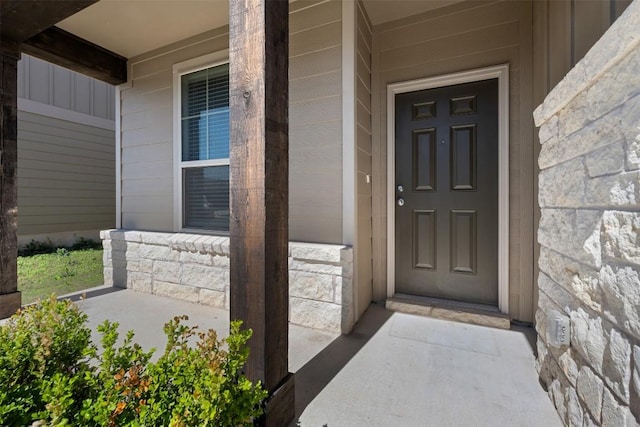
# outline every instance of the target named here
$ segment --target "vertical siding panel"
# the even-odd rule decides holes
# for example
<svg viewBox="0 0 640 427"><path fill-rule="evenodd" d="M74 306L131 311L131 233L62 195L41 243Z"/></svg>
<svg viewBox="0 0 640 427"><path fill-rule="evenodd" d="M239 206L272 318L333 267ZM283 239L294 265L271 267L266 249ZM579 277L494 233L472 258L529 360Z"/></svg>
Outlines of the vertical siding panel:
<svg viewBox="0 0 640 427"><path fill-rule="evenodd" d="M62 108L71 109L71 71L58 67L54 67L53 90L53 105Z"/></svg>
<svg viewBox="0 0 640 427"><path fill-rule="evenodd" d="M25 98L25 62L27 62L23 59L19 61L18 60L17 67L18 81L17 90L17 96L20 98Z"/></svg>
<svg viewBox="0 0 640 427"><path fill-rule="evenodd" d="M108 110L109 91L107 86L103 83L99 82L94 82L93 87L93 97L92 101L93 107L93 115L98 117L107 118L109 117Z"/></svg>
<svg viewBox="0 0 640 427"><path fill-rule="evenodd" d="M43 61L34 58L30 58L29 73L28 77L29 79L29 99L46 104L49 104L49 64Z"/></svg>
<svg viewBox="0 0 640 427"><path fill-rule="evenodd" d="M520 244L520 257L518 261L520 268L518 309L513 312L518 314L520 320L533 321L534 317L534 273L536 261L534 257L534 248L536 232L534 220L534 212L537 196L533 186L534 182L535 166L538 160L534 156L534 142L533 138L534 128L532 112L534 107L533 102L533 54L532 50L533 40L532 15L533 11L533 4L529 2L520 2L519 44L522 48L520 61L519 80L526 82L528 84L518 86L518 96L520 100L520 132L519 139L521 147L519 165L520 163L521 187L519 191L522 200L521 211L525 213L520 216L521 226L521 233L518 237Z"/></svg>
<svg viewBox="0 0 640 427"><path fill-rule="evenodd" d="M372 204L371 181L372 168L371 145L371 71L367 65L371 63L371 54L372 36L368 23L368 18L361 2L358 0L356 10L357 50L356 64L357 84L356 88L357 108L356 120L357 130L357 148L356 165L358 178L356 182L357 206L357 257L358 303L359 313L355 313L358 319L366 309L373 298L372 231Z"/></svg>
<svg viewBox="0 0 640 427"><path fill-rule="evenodd" d="M74 74L74 104L73 109L78 112L91 115L91 79L87 77L80 74Z"/></svg>

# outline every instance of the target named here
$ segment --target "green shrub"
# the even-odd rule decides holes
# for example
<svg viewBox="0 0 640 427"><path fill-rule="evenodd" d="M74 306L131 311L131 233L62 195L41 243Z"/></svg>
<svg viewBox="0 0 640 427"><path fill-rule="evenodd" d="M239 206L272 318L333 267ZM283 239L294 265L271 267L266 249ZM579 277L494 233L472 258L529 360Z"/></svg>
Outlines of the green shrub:
<svg viewBox="0 0 640 427"><path fill-rule="evenodd" d="M28 243L24 245L24 247L18 250L18 256L29 256L41 254L45 254L52 253L56 252L57 247L52 243L50 239L44 242L32 240Z"/></svg>
<svg viewBox="0 0 640 427"><path fill-rule="evenodd" d="M70 250L74 250L97 249L101 249L103 244L99 241L96 241L91 239L87 239L80 237L76 242L71 245Z"/></svg>
<svg viewBox="0 0 640 427"><path fill-rule="evenodd" d="M80 236L73 244L66 246L55 245L48 237L46 241L38 241L32 240L23 247L18 250L18 255L23 257L42 254L57 253L60 255L62 251L66 251L67 254L70 251L92 249L102 249L102 242L90 239L86 239Z"/></svg>
<svg viewBox="0 0 640 427"><path fill-rule="evenodd" d="M146 351L133 342L134 335L131 330L119 345L118 324L106 321L97 328L102 336L100 352L90 340L90 331L86 326L87 316L69 301L58 301L53 297L16 314L0 330L0 425L97 426L234 426L251 425L253 419L261 414L260 402L267 396L259 383L254 384L243 375L242 369L248 357L247 341L252 331L241 329L241 321L232 322L230 337L220 341L213 330L199 332L197 328L185 325L186 316L174 318L165 325L167 344L164 352L155 363L150 361L154 350Z"/></svg>

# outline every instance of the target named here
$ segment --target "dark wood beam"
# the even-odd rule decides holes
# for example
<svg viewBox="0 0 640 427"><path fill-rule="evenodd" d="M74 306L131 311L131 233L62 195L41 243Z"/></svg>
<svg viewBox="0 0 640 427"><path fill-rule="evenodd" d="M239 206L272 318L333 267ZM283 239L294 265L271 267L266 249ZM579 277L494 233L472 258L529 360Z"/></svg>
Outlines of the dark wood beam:
<svg viewBox="0 0 640 427"><path fill-rule="evenodd" d="M0 38L0 319L8 317L15 313L21 306L21 295L17 288L17 183L16 178L17 156L17 62L20 56L18 43Z"/></svg>
<svg viewBox="0 0 640 427"><path fill-rule="evenodd" d="M98 1L99 0L0 0L0 36L20 42L24 41Z"/></svg>
<svg viewBox="0 0 640 427"><path fill-rule="evenodd" d="M111 84L117 85L127 82L127 62L126 58L63 30L57 27L51 27L30 38L23 42L22 47L23 52L58 65Z"/></svg>
<svg viewBox="0 0 640 427"><path fill-rule="evenodd" d="M287 426L294 416L294 377L288 371L288 131L288 0L245 0L230 2L230 115L231 119L230 158L231 216L230 222L231 318L243 320L246 327L253 329L253 336L250 341L250 356L245 370L249 378L261 381L270 393L266 406L266 414L259 423L268 426Z"/></svg>

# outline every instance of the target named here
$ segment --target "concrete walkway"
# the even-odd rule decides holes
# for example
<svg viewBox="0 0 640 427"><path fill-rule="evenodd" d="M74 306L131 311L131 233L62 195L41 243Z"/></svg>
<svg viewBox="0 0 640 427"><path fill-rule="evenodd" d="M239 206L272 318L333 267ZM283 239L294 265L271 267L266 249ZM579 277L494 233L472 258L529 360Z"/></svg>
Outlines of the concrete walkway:
<svg viewBox="0 0 640 427"><path fill-rule="evenodd" d="M373 304L350 336L342 336L295 326L290 326L290 370L296 373L296 404L297 422L291 425L320 427L397 426L562 426L553 406L538 382L534 366L534 357L530 339L532 330L507 331L389 312ZM154 346L162 350L165 342L161 326L174 315L188 314L191 322L205 328L215 328L224 336L228 327L228 315L226 311L156 296L108 288L101 288L89 292L81 306L88 314L93 328L107 318L120 323L122 332L132 328L136 333L135 341L145 348Z"/></svg>

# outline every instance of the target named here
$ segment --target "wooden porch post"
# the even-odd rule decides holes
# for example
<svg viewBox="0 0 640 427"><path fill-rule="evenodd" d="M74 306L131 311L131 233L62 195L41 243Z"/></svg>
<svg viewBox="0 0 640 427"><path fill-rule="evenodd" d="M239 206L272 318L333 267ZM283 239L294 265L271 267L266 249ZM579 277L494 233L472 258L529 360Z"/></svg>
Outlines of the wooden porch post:
<svg viewBox="0 0 640 427"><path fill-rule="evenodd" d="M294 377L288 371L288 21L288 0L231 0L230 5L230 111L231 123L230 148L230 192L231 202L230 237L230 253L231 319L242 319L245 326L254 330L250 343L250 357L245 369L249 378L262 381L270 394L266 404L266 413L259 424L270 426L286 426L294 418Z"/></svg>
<svg viewBox="0 0 640 427"><path fill-rule="evenodd" d="M20 57L19 44L0 36L0 319L8 317L15 313L21 306L21 294L17 289L17 185L16 178L17 156L17 62Z"/></svg>

